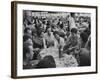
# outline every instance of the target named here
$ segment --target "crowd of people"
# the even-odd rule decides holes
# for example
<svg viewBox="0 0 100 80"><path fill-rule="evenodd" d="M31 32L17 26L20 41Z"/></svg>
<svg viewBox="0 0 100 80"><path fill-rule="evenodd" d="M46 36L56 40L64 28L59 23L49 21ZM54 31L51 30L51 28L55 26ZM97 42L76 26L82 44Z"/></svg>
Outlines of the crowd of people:
<svg viewBox="0 0 100 80"><path fill-rule="evenodd" d="M58 64L55 58L57 57L57 61L58 59L60 60L66 56L67 55L66 59L64 59L65 61L60 63L66 63L66 66L63 67L67 67L68 65L68 59L67 57L70 56L71 56L69 60L73 57L77 64L77 65L74 66L90 66L91 64L91 22L90 17L86 16L76 16L76 14L82 14L80 13L68 13L69 15L64 16L60 15L54 16L45 16L45 17L41 15L42 16L34 16L33 17L32 12L34 13L34 11L24 11L23 20L23 67L24 69L29 68L51 68L58 67L57 64ZM41 56L46 55L43 57ZM56 12L55 15L57 14ZM45 50L44 52L42 51ZM46 51L47 49L47 53ZM55 51L56 50L58 51Z"/></svg>

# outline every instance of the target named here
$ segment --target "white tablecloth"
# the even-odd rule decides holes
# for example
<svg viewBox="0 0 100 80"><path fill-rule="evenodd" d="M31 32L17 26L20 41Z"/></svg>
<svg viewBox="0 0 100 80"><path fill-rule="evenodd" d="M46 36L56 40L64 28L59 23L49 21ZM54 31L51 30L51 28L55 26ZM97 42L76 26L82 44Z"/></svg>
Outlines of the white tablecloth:
<svg viewBox="0 0 100 80"><path fill-rule="evenodd" d="M62 53L62 57L60 59L59 57L59 50L53 47L52 48L48 48L44 49L40 52L40 56L42 60L45 56L51 55L51 57L52 55L54 59L56 64L56 67L77 67L78 65L77 61L74 56L73 58L73 55L63 54Z"/></svg>

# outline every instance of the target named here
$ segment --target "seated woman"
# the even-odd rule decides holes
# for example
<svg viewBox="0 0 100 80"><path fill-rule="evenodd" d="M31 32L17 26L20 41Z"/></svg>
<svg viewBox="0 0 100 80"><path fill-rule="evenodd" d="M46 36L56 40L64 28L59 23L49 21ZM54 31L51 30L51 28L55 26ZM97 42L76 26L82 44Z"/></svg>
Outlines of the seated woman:
<svg viewBox="0 0 100 80"><path fill-rule="evenodd" d="M63 38L59 36L58 32L59 33L60 32L55 31L54 34L54 47L58 49L59 51L59 58L61 58L63 48L65 44L65 42Z"/></svg>
<svg viewBox="0 0 100 80"><path fill-rule="evenodd" d="M50 26L46 28L46 33L44 34L44 38L46 42L46 48L49 48L49 44L54 41L54 37L52 32L51 31L51 27Z"/></svg>
<svg viewBox="0 0 100 80"><path fill-rule="evenodd" d="M57 31L56 31L53 33L54 37L54 47L58 48L58 50L60 46L61 48L62 50L65 44L64 38L63 38L59 36L59 32Z"/></svg>

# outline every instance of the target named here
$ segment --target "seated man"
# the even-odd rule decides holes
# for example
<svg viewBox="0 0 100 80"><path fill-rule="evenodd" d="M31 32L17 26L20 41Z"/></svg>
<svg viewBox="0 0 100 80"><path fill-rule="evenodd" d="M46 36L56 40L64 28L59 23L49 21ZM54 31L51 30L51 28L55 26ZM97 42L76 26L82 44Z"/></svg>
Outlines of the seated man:
<svg viewBox="0 0 100 80"><path fill-rule="evenodd" d="M72 28L71 31L71 33L67 39L66 43L63 49L67 54L71 54L69 53L72 52L79 46L79 39L77 35L77 29L76 28Z"/></svg>

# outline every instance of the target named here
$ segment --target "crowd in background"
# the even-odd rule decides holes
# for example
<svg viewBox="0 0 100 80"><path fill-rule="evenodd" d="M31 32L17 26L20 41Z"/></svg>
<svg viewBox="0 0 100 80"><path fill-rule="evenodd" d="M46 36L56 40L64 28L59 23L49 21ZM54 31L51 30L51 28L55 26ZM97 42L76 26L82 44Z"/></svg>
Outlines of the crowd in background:
<svg viewBox="0 0 100 80"><path fill-rule="evenodd" d="M54 14L58 16L45 16L39 15L41 16L35 16L31 14L35 12L33 11L29 11L25 10L23 14L23 63L24 69L28 64L28 66L32 66L32 60L35 65L34 61L36 61L37 65L34 66L34 68L38 68L57 67L56 64L57 63L53 60L53 56L49 55L44 57L43 59L39 59L40 52L44 49L52 48L54 49L58 49L59 58L60 58L64 55L62 54L72 55L76 60L78 64L77 66L90 66L91 64L91 20L90 16L84 16L85 14L85 12L83 16L78 16L82 13L65 13L69 15L62 16L64 15L59 15L61 14L57 15L56 11ZM52 14L52 11L51 13L48 13L45 15Z"/></svg>

